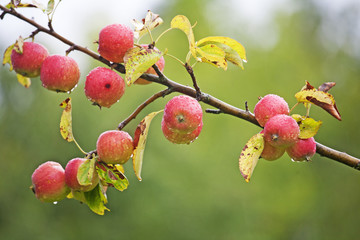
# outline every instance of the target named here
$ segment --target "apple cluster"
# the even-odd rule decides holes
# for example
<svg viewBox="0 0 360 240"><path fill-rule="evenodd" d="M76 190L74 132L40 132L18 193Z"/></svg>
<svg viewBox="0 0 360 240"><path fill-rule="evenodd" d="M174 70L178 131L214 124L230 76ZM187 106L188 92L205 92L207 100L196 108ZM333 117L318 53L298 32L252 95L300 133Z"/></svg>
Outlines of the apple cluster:
<svg viewBox="0 0 360 240"><path fill-rule="evenodd" d="M34 42L24 42L21 51L14 48L11 53L11 62L16 73L31 78L40 76L42 86L49 90L60 92L71 92L78 84L80 77L80 72L79 67L75 60L67 56L57 55L49 55L48 50L43 46ZM121 98L125 91L125 86L124 79L117 73L111 69L103 67L98 67L90 71L86 78L84 91L87 98L96 105L109 108ZM99 33L98 48L99 55L110 62L119 63L123 63L126 52L130 49L134 47L134 32L128 27L122 24L112 24L103 28ZM165 61L163 57L156 63L160 71L164 70ZM139 84L148 84L152 82L140 78L134 83ZM146 73L156 74L153 68L149 68ZM146 49L149 45L142 45Z"/></svg>
<svg viewBox="0 0 360 240"><path fill-rule="evenodd" d="M64 169L59 163L51 161L46 162L40 165L32 174L32 189L36 197L43 202L57 202L64 199L71 192L87 192L93 190L101 180L97 171L101 166L101 165L96 164L96 168L91 179L91 183L86 185L79 184L78 175L80 166L88 159L84 158L74 158L69 161ZM96 148L98 156L97 163L100 162L107 164L124 164L129 160L133 152L133 141L131 136L127 132L115 130L111 130L102 133L97 140ZM104 181L102 185L107 185Z"/></svg>
<svg viewBox="0 0 360 240"><path fill-rule="evenodd" d="M261 157L267 160L275 160L281 157L286 151L293 161L309 161L316 151L316 143L313 137L306 139L300 139L299 137L300 131L299 126L295 119L289 116L289 108L287 102L281 97L273 94L269 94L264 97L255 105L254 112L255 117L261 127L265 127L261 132L264 137L264 148L262 152Z"/></svg>

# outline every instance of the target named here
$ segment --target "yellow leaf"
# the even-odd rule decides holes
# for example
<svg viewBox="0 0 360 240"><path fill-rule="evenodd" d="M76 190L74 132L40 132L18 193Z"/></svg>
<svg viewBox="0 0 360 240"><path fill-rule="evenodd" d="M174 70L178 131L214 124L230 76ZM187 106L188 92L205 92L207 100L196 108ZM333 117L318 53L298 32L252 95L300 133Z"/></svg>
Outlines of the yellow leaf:
<svg viewBox="0 0 360 240"><path fill-rule="evenodd" d="M71 109L72 111L71 104L71 98L67 98L67 99L63 101L60 105L60 107L64 108L61 118L60 123L60 132L63 138L69 142L74 141L72 130L72 120Z"/></svg>
<svg viewBox="0 0 360 240"><path fill-rule="evenodd" d="M14 49L17 53L22 54L23 52L24 39L20 36L17 40L14 46Z"/></svg>
<svg viewBox="0 0 360 240"><path fill-rule="evenodd" d="M175 28L179 29L184 32L187 36L189 43L189 48L194 58L196 58L195 41L194 35L193 33L192 26L190 22L186 16L182 15L178 15L174 17L171 22L171 28Z"/></svg>
<svg viewBox="0 0 360 240"><path fill-rule="evenodd" d="M133 25L135 26L134 34L135 38L139 38L148 33L148 31L150 31L152 30L163 23L163 21L159 16L159 15L154 13L149 10L145 18L140 21L134 19L133 21Z"/></svg>
<svg viewBox="0 0 360 240"><path fill-rule="evenodd" d="M16 74L17 78L19 83L26 88L29 88L31 84L31 82L30 78L23 76L20 74Z"/></svg>
<svg viewBox="0 0 360 240"><path fill-rule="evenodd" d="M10 72L11 71L13 70L13 66L11 60L11 54L15 44L13 44L7 48L4 53L3 60L2 64L5 65L5 64L9 64L10 68Z"/></svg>
<svg viewBox="0 0 360 240"><path fill-rule="evenodd" d="M201 47L196 48L196 52L201 56L200 60L203 62L206 62L218 67L223 68L225 71L227 68L227 63L225 57L225 52L219 47L213 44L208 44Z"/></svg>
<svg viewBox="0 0 360 240"><path fill-rule="evenodd" d="M314 88L310 89L305 89L295 94L295 97L299 103L302 103L307 104L311 103L318 106L322 108L333 116L339 120L341 120L341 117L339 112L338 112L334 98L332 95L326 92L320 91Z"/></svg>
<svg viewBox="0 0 360 240"><path fill-rule="evenodd" d="M124 60L126 73L125 78L125 79L128 85L130 85L134 82L144 73L151 67L162 57L163 53L156 49L151 49L139 47L135 47L131 49L125 54Z"/></svg>
<svg viewBox="0 0 360 240"><path fill-rule="evenodd" d="M319 129L322 124L322 121L317 121L311 118L297 114L293 114L292 116L296 121L299 125L300 132L299 137L301 139L307 139L315 136L317 133Z"/></svg>
<svg viewBox="0 0 360 240"><path fill-rule="evenodd" d="M239 160L239 166L240 172L244 178L246 182L249 182L255 167L260 157L264 147L264 143L263 134L259 133L250 138L250 139L246 144L241 153Z"/></svg>
<svg viewBox="0 0 360 240"><path fill-rule="evenodd" d="M134 141L133 162L133 166L135 174L137 177L140 182L142 180L141 175L144 151L148 133L150 125L151 122L156 115L163 111L163 110L157 112L153 112L149 114L140 122L135 131Z"/></svg>
<svg viewBox="0 0 360 240"><path fill-rule="evenodd" d="M209 44L213 44L217 43L219 44L223 44L227 46L233 51L236 51L232 53L229 49L224 47L223 49L231 55L238 54L239 58L246 62L246 52L244 46L232 38L219 36L209 36L211 37L206 37L200 40L196 43L197 48L198 47ZM236 57L232 56L229 60L230 61ZM237 62L237 59L232 61ZM234 63L237 64L238 66L238 63Z"/></svg>

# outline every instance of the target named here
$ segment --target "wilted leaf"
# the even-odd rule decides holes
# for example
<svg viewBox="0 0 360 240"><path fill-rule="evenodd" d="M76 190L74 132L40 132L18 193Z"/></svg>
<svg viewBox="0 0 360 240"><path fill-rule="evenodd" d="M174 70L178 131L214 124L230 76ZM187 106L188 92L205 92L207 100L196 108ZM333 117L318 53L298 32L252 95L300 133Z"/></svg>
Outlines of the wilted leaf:
<svg viewBox="0 0 360 240"><path fill-rule="evenodd" d="M2 64L5 65L5 64L9 64L10 68L10 72L11 71L13 70L13 66L11 60L11 54L15 44L13 44L7 48L4 53L3 60Z"/></svg>
<svg viewBox="0 0 360 240"><path fill-rule="evenodd" d="M100 162L101 163L97 163L97 171L100 179L108 185L111 186L115 187L117 190L122 191L128 188L129 182L125 175L120 171L119 170L117 165L108 165L104 163Z"/></svg>
<svg viewBox="0 0 360 240"><path fill-rule="evenodd" d="M187 36L189 43L189 48L194 58L196 58L195 41L194 35L193 33L192 26L190 22L186 16L182 15L178 15L174 17L171 22L171 28L175 28L179 29L184 32Z"/></svg>
<svg viewBox="0 0 360 240"><path fill-rule="evenodd" d="M250 138L250 139L246 144L241 153L239 160L239 166L240 172L244 178L246 182L249 182L255 167L260 157L264 147L264 143L263 134L259 133Z"/></svg>
<svg viewBox="0 0 360 240"><path fill-rule="evenodd" d="M20 36L17 40L14 46L14 49L17 53L22 54L23 52L24 39Z"/></svg>
<svg viewBox="0 0 360 240"><path fill-rule="evenodd" d="M144 151L148 133L150 125L151 122L156 115L163 111L163 110L157 112L153 112L149 114L140 122L135 131L134 141L133 162L133 166L135 174L137 177L140 182L142 180L141 175Z"/></svg>
<svg viewBox="0 0 360 240"><path fill-rule="evenodd" d="M92 184L92 180L94 175L95 168L96 158L90 158L92 159L88 159L80 165L78 171L77 175L77 179L80 185L87 186Z"/></svg>
<svg viewBox="0 0 360 240"><path fill-rule="evenodd" d="M314 88L312 89L308 89L302 90L294 95L299 103L304 103L306 104L311 103L318 106L322 108L336 118L336 119L341 120L341 118L340 114L337 109L335 101L332 95L326 92L320 91Z"/></svg>
<svg viewBox="0 0 360 240"><path fill-rule="evenodd" d="M41 3L36 2L38 1L32 0L32 4L36 7L43 11L44 13L46 10L45 6Z"/></svg>
<svg viewBox="0 0 360 240"><path fill-rule="evenodd" d="M60 123L60 132L63 138L69 142L74 141L72 130L72 117L71 113L72 109L71 104L71 98L69 97L60 104L60 107L64 108L61 118Z"/></svg>
<svg viewBox="0 0 360 240"><path fill-rule="evenodd" d="M29 88L31 84L31 79L20 74L16 74L17 78L19 83L26 88Z"/></svg>
<svg viewBox="0 0 360 240"><path fill-rule="evenodd" d="M147 33L163 23L163 21L159 16L159 15L154 13L149 10L145 18L140 21L133 19L133 24L135 27L134 34L135 38L137 38L141 37Z"/></svg>
<svg viewBox="0 0 360 240"><path fill-rule="evenodd" d="M9 9L12 8L27 7L36 7L36 6L32 4L26 3L25 4L21 3L21 0L14 0L16 1L11 1L10 3L5 6L5 7Z"/></svg>
<svg viewBox="0 0 360 240"><path fill-rule="evenodd" d="M303 139L307 139L315 136L317 133L322 124L322 121L317 121L311 118L299 115L300 114L293 114L292 117L296 120L299 125L300 131L299 138Z"/></svg>
<svg viewBox="0 0 360 240"><path fill-rule="evenodd" d="M238 59L239 57L242 61L246 61L246 53L245 49L242 44L233 39L228 37L216 36L210 36L212 37L207 37L200 40L196 43L196 46L199 47L209 44L219 44L221 45L217 45L222 48L227 54L228 60L239 66L242 66L242 62L241 64ZM226 47L222 45L226 45L228 47ZM237 54L238 56L235 55Z"/></svg>
<svg viewBox="0 0 360 240"><path fill-rule="evenodd" d="M134 82L144 73L151 67L161 58L163 54L159 50L155 49L142 48L138 47L135 47L131 49L125 54L124 60L126 72L125 78L128 85L130 85Z"/></svg>
<svg viewBox="0 0 360 240"><path fill-rule="evenodd" d="M335 86L337 84L334 82L327 82L323 83L321 86L320 85L318 89L319 91L328 92L331 88Z"/></svg>
<svg viewBox="0 0 360 240"><path fill-rule="evenodd" d="M196 52L201 56L200 59L202 62L206 62L218 67L223 68L225 71L227 68L227 63L225 57L225 52L219 47L214 44L208 44L201 47L196 48Z"/></svg>
<svg viewBox="0 0 360 240"><path fill-rule="evenodd" d="M86 200L85 204L86 203L92 211L99 215L104 215L105 210L110 211L109 209L105 207L106 201L107 203L106 197L101 189L101 184L98 184L93 190L86 192L84 192L84 196Z"/></svg>

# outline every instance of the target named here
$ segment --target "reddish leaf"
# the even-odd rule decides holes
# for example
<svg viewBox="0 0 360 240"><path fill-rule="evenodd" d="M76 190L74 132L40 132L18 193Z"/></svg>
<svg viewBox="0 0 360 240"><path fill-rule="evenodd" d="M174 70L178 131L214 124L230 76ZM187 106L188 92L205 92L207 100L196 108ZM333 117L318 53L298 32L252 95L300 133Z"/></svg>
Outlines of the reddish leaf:
<svg viewBox="0 0 360 240"><path fill-rule="evenodd" d="M325 83L324 83L320 86L319 86L318 90L320 91L327 92L334 86L337 84L334 82L327 82Z"/></svg>

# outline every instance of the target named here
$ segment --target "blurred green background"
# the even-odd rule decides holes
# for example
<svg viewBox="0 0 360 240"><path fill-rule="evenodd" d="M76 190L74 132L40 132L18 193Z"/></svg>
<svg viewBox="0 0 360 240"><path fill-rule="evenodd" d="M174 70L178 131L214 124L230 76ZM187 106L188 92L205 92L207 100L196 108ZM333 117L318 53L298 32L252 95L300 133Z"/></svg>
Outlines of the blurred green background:
<svg viewBox="0 0 360 240"><path fill-rule="evenodd" d="M64 200L56 205L43 203L37 200L29 189L33 169L47 160L59 161L64 167L68 160L81 155L76 146L61 139L58 126L62 109L58 105L69 95L50 92L41 87L39 79L35 79L28 90L18 84L14 73L6 66L0 68L0 155L1 162L0 189L0 239L9 239L159 239L357 239L359 235L360 172L331 160L315 155L311 163L293 163L287 155L274 162L259 161L250 183L245 183L238 169L238 157L247 140L261 129L240 119L225 115L204 114L204 128L199 138L190 145L175 145L165 139L160 129L161 116L154 119L150 129L142 172L143 182L138 182L133 172L131 162L125 165L126 174L130 182L129 188L122 193L110 188L108 195L110 211L103 216L98 216L75 200ZM196 64L195 73L202 90L242 109L247 101L251 112L259 97L271 93L284 97L292 107L295 103L294 94L304 85L305 79L315 86L333 80L338 84L331 90L343 119L341 123L316 106L311 109L311 117L324 122L316 138L319 142L359 157L360 67L360 4L352 0L334 15L326 1L275 1L274 4L290 6L288 11L271 10L273 20L264 25L256 25L257 21L269 12L260 0L251 3L256 14L251 18L244 17L240 10L250 3L243 1L204 1L179 0L175 1L158 1L156 5L147 6L145 1L129 2L160 14L166 23L153 33L158 34L169 26L172 17L178 14L185 14L195 26L194 31L196 39L213 35L229 36L238 40L246 47L248 60L244 71L231 65L227 72L204 64ZM164 88L156 84L128 87L122 99L109 109L99 109L91 105L83 94L84 78L98 63L75 51L69 56L83 62L81 81L71 96L73 100L73 126L74 134L81 146L87 151L94 150L98 135L106 130L113 129L150 95ZM188 50L187 39L182 32L173 29L158 42L158 47L184 60ZM78 44L97 48L92 44L102 26L113 23L101 17L107 14L101 12L83 24L85 28L75 30L88 37ZM166 57L165 75L185 85L191 85L191 79L176 61ZM170 96L153 103L124 129L132 135L138 122L148 113L162 109ZM16 39L6 39L6 32L1 32L0 53ZM67 45L48 46L50 52L66 51ZM41 43L45 45L56 40L42 34ZM16 33L25 36L35 29L29 26L26 31ZM304 107L298 106L294 112L304 113ZM128 11L125 6L119 9L119 14ZM34 10L22 10L29 17ZM76 20L76 15L69 14L67 18ZM70 31L63 34L71 39ZM73 11L87 11L85 7Z"/></svg>

